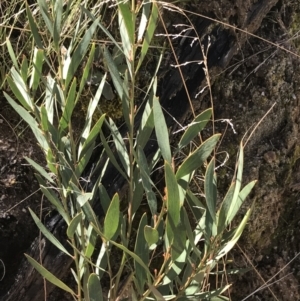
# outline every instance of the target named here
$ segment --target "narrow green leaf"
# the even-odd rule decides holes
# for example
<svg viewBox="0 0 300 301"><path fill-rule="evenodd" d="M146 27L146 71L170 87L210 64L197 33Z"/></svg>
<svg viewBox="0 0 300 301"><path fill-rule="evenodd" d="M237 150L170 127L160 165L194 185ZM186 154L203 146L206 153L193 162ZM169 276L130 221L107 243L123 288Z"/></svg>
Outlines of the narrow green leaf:
<svg viewBox="0 0 300 301"><path fill-rule="evenodd" d="M213 158L207 167L205 176L204 187L205 194L207 207L210 215L215 223L216 221L216 212L217 192L217 183L216 175L214 171L215 167L215 159Z"/></svg>
<svg viewBox="0 0 300 301"><path fill-rule="evenodd" d="M138 148L138 156L137 161L139 168L143 186L145 190L146 194L147 201L150 209L153 216L157 214L157 199L155 194L153 191L152 187L154 186L150 177L150 172L147 160L145 155L143 151L139 146Z"/></svg>
<svg viewBox="0 0 300 301"><path fill-rule="evenodd" d="M27 89L27 86L20 75L13 66L11 69L12 80L8 77L7 77L10 87L14 94L23 106L29 111L33 111L33 102L29 93Z"/></svg>
<svg viewBox="0 0 300 301"><path fill-rule="evenodd" d="M159 235L158 231L154 228L151 227L147 225L144 228L144 235L149 247L157 243L159 239Z"/></svg>
<svg viewBox="0 0 300 301"><path fill-rule="evenodd" d="M28 74L28 61L25 55L23 55L22 63L20 69L20 73L22 78L24 82L27 82Z"/></svg>
<svg viewBox="0 0 300 301"><path fill-rule="evenodd" d="M89 301L103 301L102 287L101 286L100 281L97 274L92 273L89 277L88 282L88 291Z"/></svg>
<svg viewBox="0 0 300 301"><path fill-rule="evenodd" d="M10 41L7 37L6 40L7 49L11 59L14 66L18 71L19 68L19 64L18 64L16 56Z"/></svg>
<svg viewBox="0 0 300 301"><path fill-rule="evenodd" d="M43 18L48 30L50 33L53 38L53 28L54 28L49 11L50 10L45 0L37 0L39 8L41 12Z"/></svg>
<svg viewBox="0 0 300 301"><path fill-rule="evenodd" d="M47 239L52 243L60 250L72 258L74 257L65 249L65 248L53 235L53 234L49 232L47 228L42 224L40 220L30 208L29 209L30 213L34 221L40 230Z"/></svg>
<svg viewBox="0 0 300 301"><path fill-rule="evenodd" d="M149 101L147 101L142 117L142 119L137 135L137 145L143 149L149 140L154 128L154 124L153 111L150 106L150 99L154 97L153 93L151 93Z"/></svg>
<svg viewBox="0 0 300 301"><path fill-rule="evenodd" d="M99 186L99 193L101 202L101 206L103 210L105 215L106 215L107 212L111 201L105 187L101 184Z"/></svg>
<svg viewBox="0 0 300 301"><path fill-rule="evenodd" d="M113 198L106 214L104 222L104 236L109 240L115 235L118 229L119 223L120 208L119 207L119 197L117 193L116 193Z"/></svg>
<svg viewBox="0 0 300 301"><path fill-rule="evenodd" d="M128 93L125 89L124 91L124 85L122 80L119 74L119 71L108 49L104 46L103 47L103 55L105 59L106 66L108 69L113 82L115 88L120 99L122 100L126 98L128 99L129 98Z"/></svg>
<svg viewBox="0 0 300 301"><path fill-rule="evenodd" d="M77 228L82 219L82 212L79 212L71 221L67 229L67 236L71 239L72 239Z"/></svg>
<svg viewBox="0 0 300 301"><path fill-rule="evenodd" d="M245 227L253 210L254 206L255 203L253 203L251 207L247 211L245 215L237 228L236 230L235 228L234 234L230 241L226 243L224 247L220 249L220 250L217 256L216 255L216 260L218 260L227 254L236 244L242 234Z"/></svg>
<svg viewBox="0 0 300 301"><path fill-rule="evenodd" d="M70 87L66 101L65 107L63 109L62 117L60 118L59 125L59 132L62 134L69 125L71 121L71 117L75 106L76 90L77 86L77 82L76 78L74 78Z"/></svg>
<svg viewBox="0 0 300 301"><path fill-rule="evenodd" d="M186 230L184 226L183 219L184 217L182 213L182 222L179 222L179 223L176 228L174 238L171 247L171 255L172 261L174 261L182 254L185 249L186 243Z"/></svg>
<svg viewBox="0 0 300 301"><path fill-rule="evenodd" d="M86 236L86 240L87 244L85 251L85 257L90 259L92 256L94 252L96 246L98 235L91 224L89 224Z"/></svg>
<svg viewBox="0 0 300 301"><path fill-rule="evenodd" d="M129 72L131 77L133 72L132 67L132 63L134 60L134 48L135 26L135 12L131 11L131 9L129 5L129 2L124 2L123 0L119 0L118 3L118 12L119 28L123 47Z"/></svg>
<svg viewBox="0 0 300 301"><path fill-rule="evenodd" d="M88 193L80 190L74 183L70 182L71 188L72 186L72 191L74 194L76 198L76 202L79 204L83 211L85 216L89 223L93 223L99 227L99 223L96 215L92 207L91 208L90 200L92 200L94 195L95 190L94 189L92 193Z"/></svg>
<svg viewBox="0 0 300 301"><path fill-rule="evenodd" d="M103 146L104 147L107 154L111 162L122 176L123 176L124 180L125 179L129 178L127 176L121 168L118 163L115 157L114 156L113 152L112 152L110 147L107 142L105 137L104 136L104 135L101 130L100 132L100 136Z"/></svg>
<svg viewBox="0 0 300 301"><path fill-rule="evenodd" d="M33 64L31 77L30 80L29 87L34 91L36 91L39 85L42 74L43 63L44 59L44 50L35 48L34 51L33 59L32 64Z"/></svg>
<svg viewBox="0 0 300 301"><path fill-rule="evenodd" d="M230 219L232 215L231 216L231 211L233 211L233 207L235 207L238 201L239 194L241 189L242 181L243 168L244 158L244 148L242 142L240 143L239 154L238 159L236 165L236 170L235 179L233 180L235 183L235 188L231 203L229 208L228 213L226 216L226 225L228 225Z"/></svg>
<svg viewBox="0 0 300 301"><path fill-rule="evenodd" d="M90 130L92 123L93 115L96 109L100 99L105 81L106 75L102 78L102 80L93 99L89 102L89 104L85 118L85 124L82 132L81 137L78 154L78 158L79 160L82 150L82 148L87 139L90 134ZM103 115L102 115L99 122L102 122ZM95 129L99 127L99 123L96 128ZM95 133L91 136L91 137L95 135Z"/></svg>
<svg viewBox="0 0 300 301"><path fill-rule="evenodd" d="M140 206L144 196L144 188L142 182L140 181L141 177L140 175L140 171L138 167L135 167L133 177L134 182L132 183L134 184L133 195L132 214L134 215L137 211Z"/></svg>
<svg viewBox="0 0 300 301"><path fill-rule="evenodd" d="M47 80L45 92L45 107L47 112L48 120L50 124L53 124L54 110L55 95L53 95L53 91L55 90L56 83L54 79L49 75L47 76Z"/></svg>
<svg viewBox="0 0 300 301"><path fill-rule="evenodd" d="M215 147L221 135L219 134L215 134L202 143L194 152L187 157L178 169L176 174L176 178L179 179L186 175L191 173L202 165L203 163L208 157L211 153Z"/></svg>
<svg viewBox="0 0 300 301"><path fill-rule="evenodd" d="M49 173L46 172L42 166L41 166L37 163L31 159L27 157L25 157L26 161L32 166L33 166L36 171L48 181L53 184L54 184L54 181L49 174Z"/></svg>
<svg viewBox="0 0 300 301"><path fill-rule="evenodd" d="M126 124L129 130L132 126L134 126L135 125L131 124L130 117L130 109L129 98L128 98L126 93L123 93L122 103L122 107L124 119ZM127 88L131 86L130 85L128 75L128 71L126 70L125 72L123 84L123 91L125 91L129 89Z"/></svg>
<svg viewBox="0 0 300 301"><path fill-rule="evenodd" d="M249 194L253 188L257 181L256 180L247 184L240 192L238 196L235 200L235 203L232 203L228 212L227 221L228 225L231 222L242 205L244 201ZM233 200L234 202L234 199Z"/></svg>
<svg viewBox="0 0 300 301"><path fill-rule="evenodd" d="M95 43L92 43L92 44L88 59L86 63L81 77L80 84L75 103L77 103L80 98L82 92L86 84L90 74L92 70L92 63L94 62L95 50Z"/></svg>
<svg viewBox="0 0 300 301"><path fill-rule="evenodd" d="M147 31L146 31L142 46L141 52L135 73L136 75L147 53L153 37L157 25L158 15L159 17L157 3L153 2L152 3L152 9L150 17L148 24ZM143 35L142 34L145 21L146 15L143 14L144 18L142 16L140 26L141 32L139 32L139 35ZM147 9L148 2L144 5L145 9ZM142 38L139 36L138 39Z"/></svg>
<svg viewBox="0 0 300 301"><path fill-rule="evenodd" d="M6 98L10 104L21 117L24 121L26 121L28 125L29 125L40 145L45 151L48 149L48 144L40 129L39 128L38 124L34 119L24 108L19 105L5 92L3 92Z"/></svg>
<svg viewBox="0 0 300 301"><path fill-rule="evenodd" d="M109 118L109 125L114 142L114 143L116 147L117 153L125 171L126 171L126 173L129 177L130 169L130 164L128 152L123 138L120 133L117 127L111 118Z"/></svg>
<svg viewBox="0 0 300 301"><path fill-rule="evenodd" d="M170 164L166 161L165 162L165 176L166 184L167 196L166 194L167 200L168 220L171 219L174 224L175 228L179 224L180 218L180 213L181 205L179 195L179 191L177 181L174 173Z"/></svg>
<svg viewBox="0 0 300 301"><path fill-rule="evenodd" d="M131 257L136 261L146 270L147 274L151 276L152 280L153 278L153 277L149 270L148 266L144 264L143 260L133 252L132 252L127 248L124 245L116 243L115 241L111 240L110 240L98 229L93 225L96 231L102 238L123 251Z"/></svg>
<svg viewBox="0 0 300 301"><path fill-rule="evenodd" d="M147 242L144 235L144 230L147 225L147 215L148 214L144 213L140 221L137 233L134 252L143 261L145 265L149 265L149 251L148 247ZM147 273L145 269L136 261L134 262L135 266L135 273L137 281L138 291L143 293L144 291L144 286L147 281Z"/></svg>
<svg viewBox="0 0 300 301"><path fill-rule="evenodd" d="M25 255L27 259L30 263L43 277L56 286L64 290L69 293L73 294L74 296L76 295L75 292L60 280L47 270L41 265L31 257L29 255L25 254Z"/></svg>
<svg viewBox="0 0 300 301"><path fill-rule="evenodd" d="M231 183L230 187L227 192L222 202L221 206L219 210L218 219L218 234L219 234L224 231L227 225L226 222L226 220L228 213L232 200L235 189L235 187L236 183L234 182L232 183Z"/></svg>
<svg viewBox="0 0 300 301"><path fill-rule="evenodd" d="M99 21L98 17L93 23L88 30L86 30L84 35L82 39L78 45L72 57L69 65L64 65L64 67L63 74L66 79L65 85L68 86L79 66L82 60L85 56L88 49L89 45Z"/></svg>
<svg viewBox="0 0 300 301"><path fill-rule="evenodd" d="M147 1L143 3L142 8L142 14L139 26L137 38L137 43L141 43L143 38L144 32L145 32L149 17L151 6L151 5L150 1Z"/></svg>
<svg viewBox="0 0 300 301"><path fill-rule="evenodd" d="M193 250L197 255L200 259L201 257L201 253L199 249L196 245L195 242L195 238L193 233L192 230L190 223L190 219L184 207L183 208L183 213L184 217L183 220L187 235L189 242Z"/></svg>
<svg viewBox="0 0 300 301"><path fill-rule="evenodd" d="M169 135L167 127L162 109L159 103L159 99L156 97L154 97L153 102L153 109L154 117L155 131L158 142L159 147L161 151L163 157L170 165L172 160L171 152L170 148Z"/></svg>
<svg viewBox="0 0 300 301"><path fill-rule="evenodd" d="M59 46L61 31L62 20L63 8L63 1L55 1L54 11L55 15L54 21L53 36L53 40L54 46L57 52L59 51Z"/></svg>
<svg viewBox="0 0 300 301"><path fill-rule="evenodd" d="M69 218L68 215L62 205L60 201L57 197L54 192L47 187L45 182L43 186L40 183L40 187L42 192L55 208L58 212L63 218L66 222L67 223L69 222ZM39 181L40 182L40 179Z"/></svg>
<svg viewBox="0 0 300 301"><path fill-rule="evenodd" d="M40 37L38 28L33 17L30 9L27 2L26 3L26 11L30 27L31 31L31 32L33 35L34 40L38 48L42 49L44 48L41 37Z"/></svg>
<svg viewBox="0 0 300 301"><path fill-rule="evenodd" d="M190 123L182 136L178 145L178 148L181 149L185 146L189 144L202 130L206 125L210 119L212 114L212 110L211 107L200 114Z"/></svg>
<svg viewBox="0 0 300 301"><path fill-rule="evenodd" d="M41 105L40 109L41 127L47 138L45 138L49 140L51 139L48 139L49 135L48 136L49 132L49 125L47 113L46 109L44 105Z"/></svg>

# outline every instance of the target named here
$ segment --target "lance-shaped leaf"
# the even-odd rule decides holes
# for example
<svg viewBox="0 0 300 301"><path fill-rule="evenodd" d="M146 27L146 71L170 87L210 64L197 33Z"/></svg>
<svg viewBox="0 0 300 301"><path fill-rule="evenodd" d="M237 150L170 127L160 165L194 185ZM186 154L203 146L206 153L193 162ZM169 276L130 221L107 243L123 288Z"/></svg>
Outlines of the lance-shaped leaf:
<svg viewBox="0 0 300 301"><path fill-rule="evenodd" d="M147 273L153 280L153 277L149 270L148 266L146 265L145 264L142 259L133 252L128 249L128 248L121 244L117 243L116 242L112 240L108 240L108 238L97 228L93 225L96 231L105 241L109 241L109 243L115 246L126 253L127 254L140 264L147 272Z"/></svg>
<svg viewBox="0 0 300 301"><path fill-rule="evenodd" d="M79 148L78 153L78 159L80 159L81 154L83 146L85 143L87 139L90 134L90 130L92 122L92 118L95 111L99 102L102 92L105 81L106 75L105 75L102 80L93 99L89 102L89 104L85 118L85 123L81 136ZM101 126L103 121L102 118L105 118L101 116ZM95 134L94 132L92 136L96 135Z"/></svg>
<svg viewBox="0 0 300 301"><path fill-rule="evenodd" d="M14 66L17 70L19 69L19 65L14 51L11 43L9 39L7 37L6 39L6 43L7 49L11 59Z"/></svg>
<svg viewBox="0 0 300 301"><path fill-rule="evenodd" d="M118 16L120 33L122 41L122 43L130 76L132 77L133 70L132 69L132 65L134 58L134 53L135 49L134 48L135 26L135 13L132 12L128 2L125 2L121 0L119 0L118 3Z"/></svg>
<svg viewBox="0 0 300 301"><path fill-rule="evenodd" d="M53 38L53 23L50 16L49 11L50 10L45 0L37 0L39 7L40 10L42 14L42 16L47 27L49 32Z"/></svg>
<svg viewBox="0 0 300 301"><path fill-rule="evenodd" d="M119 203L120 203L118 194L116 193L113 198L106 214L104 222L104 235L107 240L109 240L113 237L114 237L118 229L119 225L119 218L120 212Z"/></svg>
<svg viewBox="0 0 300 301"><path fill-rule="evenodd" d="M24 108L19 105L5 92L3 93L10 104L15 110L30 127L39 143L42 148L46 151L48 148L48 144L40 129L38 124L30 114Z"/></svg>
<svg viewBox="0 0 300 301"><path fill-rule="evenodd" d="M179 150L180 149L189 144L202 130L210 119L212 114L212 110L211 107L200 114L190 123L182 136L178 145Z"/></svg>
<svg viewBox="0 0 300 301"><path fill-rule="evenodd" d="M20 69L20 74L24 82L27 82L28 74L28 61L25 55L23 55L23 57Z"/></svg>
<svg viewBox="0 0 300 301"><path fill-rule="evenodd" d="M26 161L36 169L36 171L48 181L51 183L54 183L53 179L51 177L44 169L44 168L37 163L31 159L27 157L25 157Z"/></svg>
<svg viewBox="0 0 300 301"><path fill-rule="evenodd" d="M177 179L179 179L186 175L191 173L202 165L203 163L208 157L211 153L215 147L220 137L220 134L215 134L217 135L214 135L209 138L198 147L193 153L188 156L180 166L177 171L176 176Z"/></svg>
<svg viewBox="0 0 300 301"><path fill-rule="evenodd" d="M215 159L213 158L207 167L205 176L204 187L205 194L207 207L210 215L214 222L216 222L216 212L217 192L217 183L216 175L214 171L215 165Z"/></svg>
<svg viewBox="0 0 300 301"><path fill-rule="evenodd" d="M143 41L141 52L138 63L135 73L136 75L147 53L153 37L156 28L158 17L158 8L157 3L153 2L152 3L152 9L147 28ZM143 33L143 29L145 22L146 24L148 5L151 3L145 3L143 6L143 14L141 20L138 39L141 39Z"/></svg>
<svg viewBox="0 0 300 301"><path fill-rule="evenodd" d="M117 127L111 118L109 118L109 126L111 131L115 146L116 146L117 153L125 171L129 177L130 169L130 164L128 152L123 138L122 137Z"/></svg>
<svg viewBox="0 0 300 301"><path fill-rule="evenodd" d="M40 220L30 208L29 209L30 213L34 221L45 237L59 249L63 252L69 256L73 258L73 257L58 240L54 237L52 233L48 231L48 229L42 224Z"/></svg>
<svg viewBox="0 0 300 301"><path fill-rule="evenodd" d="M39 31L36 24L29 7L26 1L26 11L30 27L31 31L31 32L33 35L34 40L38 48L43 49L43 45L42 40L39 34Z"/></svg>
<svg viewBox="0 0 300 301"><path fill-rule="evenodd" d="M144 234L144 228L146 227L147 223L147 215L148 214L144 213L140 221L137 233L135 245L135 254L140 257L140 259L146 264L144 265L148 265L149 261L149 250ZM137 281L138 291L142 293L143 293L144 286L147 281L147 273L145 269L136 261L134 262L135 268L135 273Z"/></svg>
<svg viewBox="0 0 300 301"><path fill-rule="evenodd" d="M153 191L152 181L150 177L150 172L147 160L143 151L139 146L138 148L138 155L137 162L140 170L141 180L142 178L142 183L146 193L146 197L148 202L149 207L153 216L157 214L157 199L155 194Z"/></svg>
<svg viewBox="0 0 300 301"><path fill-rule="evenodd" d="M82 39L78 45L71 59L70 64L65 64L64 67L63 72L63 76L66 80L65 83L66 87L68 86L79 66L82 60L85 56L89 46L91 40L99 22L99 18L97 18L90 27L85 33Z"/></svg>
<svg viewBox="0 0 300 301"><path fill-rule="evenodd" d="M34 50L34 54L32 64L33 64L31 77L30 80L29 87L34 91L36 91L39 85L42 74L42 70L44 59L44 50L35 48Z"/></svg>
<svg viewBox="0 0 300 301"><path fill-rule="evenodd" d="M123 100L126 98L128 99L128 93L124 88L123 80L122 80L120 76L119 71L109 51L104 45L103 48L103 55L105 59L107 68L108 68L111 77L115 88L120 99Z"/></svg>
<svg viewBox="0 0 300 301"><path fill-rule="evenodd" d="M153 100L153 109L154 117L155 131L159 147L161 151L163 157L170 165L172 159L171 152L170 148L169 135L167 127L162 109L160 105L158 97L154 97Z"/></svg>
<svg viewBox="0 0 300 301"><path fill-rule="evenodd" d="M59 126L59 130L62 134L69 125L71 121L71 118L75 104L76 90L77 82L76 78L74 78L70 87L66 101L66 103L63 109L63 113L61 119L60 117Z"/></svg>
<svg viewBox="0 0 300 301"><path fill-rule="evenodd" d="M227 254L236 244L242 234L243 231L246 225L253 210L255 204L253 201L253 203L249 209L247 211L245 215L237 228L237 229L234 230L234 234L230 241L225 243L225 245L221 248L216 257L216 260L218 260Z"/></svg>
<svg viewBox="0 0 300 301"><path fill-rule="evenodd" d="M74 295L74 296L76 295L75 292L60 280L47 270L41 265L31 257L29 255L25 254L25 255L27 259L30 263L42 276L43 277L56 286Z"/></svg>
<svg viewBox="0 0 300 301"><path fill-rule="evenodd" d="M166 191L167 205L168 215L168 219L171 219L174 224L175 228L179 224L180 218L180 213L181 205L178 186L176 178L171 166L166 160L165 163L165 169Z"/></svg>
<svg viewBox="0 0 300 301"><path fill-rule="evenodd" d="M15 96L22 105L27 111L31 112L34 110L33 103L33 102L30 95L27 90L27 86L20 75L16 70L13 66L12 66L11 71L12 78L11 79L8 75L7 80L11 89Z"/></svg>
<svg viewBox="0 0 300 301"><path fill-rule="evenodd" d="M63 11L63 1L55 1L54 8L55 16L54 20L53 37L53 42L56 50L58 53L59 47L60 37L61 33L62 23L63 17L62 19Z"/></svg>

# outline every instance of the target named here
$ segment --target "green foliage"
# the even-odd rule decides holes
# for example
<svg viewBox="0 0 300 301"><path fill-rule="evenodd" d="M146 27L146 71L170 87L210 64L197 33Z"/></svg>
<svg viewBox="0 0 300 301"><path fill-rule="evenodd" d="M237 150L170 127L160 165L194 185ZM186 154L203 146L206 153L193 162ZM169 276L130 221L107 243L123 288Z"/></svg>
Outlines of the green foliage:
<svg viewBox="0 0 300 301"><path fill-rule="evenodd" d="M241 143L235 176L223 201L218 200L215 149L220 139L220 134L214 134L190 152L178 167L174 165L181 151L190 145L208 123L212 114L212 108L200 113L184 131L177 146L171 151L169 135L162 108L156 94L157 81L154 75L151 81L143 108L141 123L137 131L135 125L137 88L135 84L140 69L151 45L158 17L158 3L144 0L139 7L135 2L117 0L120 45L103 25L101 20L82 7L80 17L65 54L61 54L61 34L72 15L72 10L64 10L60 2L38 0L39 10L57 60L57 67L45 77L42 73L50 58L45 49L38 22L27 5L26 10L35 45L31 60L24 57L20 65L9 42L7 44L13 65L7 81L14 97L4 94L11 105L29 125L44 153L48 167L43 167L28 158L28 162L35 168L42 192L62 216L67 225L67 235L73 249L71 255L64 247L47 229L31 210L31 215L42 233L60 250L73 258L76 267L75 278L78 285L76 293L30 257L26 255L31 264L49 281L70 293L78 300L105 300L104 291L109 291L109 300L126 300L125 296L118 294L123 290L121 283L125 275L130 274L127 282L131 288L128 295L134 300L182 300L195 299L226 300L216 298L228 289L228 285L210 291L204 284L215 270L219 260L231 250L241 235L252 209L248 210L240 224L228 233L227 229L256 182L251 182L242 189L242 179L244 155ZM104 74L96 92L90 101L80 135L74 135L74 111L87 83L95 55L95 44L90 44L97 28L101 29L126 62L126 72L122 70L107 45L101 45L103 62L108 74ZM93 123L94 118L108 75L111 79L115 90L122 102L124 119L128 129L127 137L122 137L114 121L103 114ZM111 200L101 182L109 160L128 183L128 189L125 198L115 193ZM90 192L85 191L81 181L94 149L97 137L101 139L103 151L93 164L102 168L98 175L94 175L93 186ZM164 171L165 193L159 191L150 177L162 158ZM202 200L198 199L198 193L190 189L197 170L206 168L203 187L204 193ZM153 157L147 159L144 149L153 132L156 136L159 148ZM100 197L105 216L103 221L98 218L93 208L94 201ZM84 33L80 30L84 17L91 20ZM109 277L110 288L101 288L101 279ZM104 124L111 132L110 138L105 136L102 128ZM144 198L149 208L145 211L141 205ZM114 253L122 253L117 264ZM44 91L37 101L36 97L37 91ZM96 246L97 241L101 241L100 251ZM74 76L82 72L80 81Z"/></svg>

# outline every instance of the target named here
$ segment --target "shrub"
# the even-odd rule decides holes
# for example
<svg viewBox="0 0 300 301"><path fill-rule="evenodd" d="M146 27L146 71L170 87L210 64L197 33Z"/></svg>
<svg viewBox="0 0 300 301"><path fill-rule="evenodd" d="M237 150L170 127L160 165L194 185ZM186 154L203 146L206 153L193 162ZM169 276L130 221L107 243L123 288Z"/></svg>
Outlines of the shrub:
<svg viewBox="0 0 300 301"><path fill-rule="evenodd" d="M134 1L117 1L115 7L118 17L120 44L98 18L81 5L79 18L68 46L63 53L61 33L67 25L74 22L74 10L68 1L63 7L62 1L39 1L39 9L43 22L37 22L30 9L26 5L27 16L36 46L31 60L24 57L19 65L14 53L10 51L14 64L6 81L18 103L6 92L5 96L11 105L29 125L45 155L46 168L26 158L38 173L37 177L42 191L67 224L67 236L73 251L69 251L43 225L34 212L30 210L32 217L43 234L59 249L73 259L75 268L73 272L77 285L76 292L48 271L34 259L27 255L28 260L47 280L71 294L78 300L102 300L107 296L111 300L126 299L121 281L126 277L126 285L130 288L127 294L133 300L202 300L220 296L219 300L227 300L222 295L230 285L209 289L210 276L217 272L218 263L233 247L241 235L252 209L248 210L236 228L227 230L254 184L255 180L242 188L243 156L243 144L240 145L235 175L224 199L218 203L215 149L221 135L215 133L191 151L177 167L174 163L179 156L196 138L211 119L212 108L200 113L184 130L177 145L171 150L169 135L162 108L156 93L158 65L149 82L149 86L142 104L136 102L137 94L136 82L144 60L148 52L160 14L157 2L148 0L136 5ZM103 74L96 92L89 103L80 136L74 133L72 115L91 75L96 51L100 51L107 74ZM127 135L123 136L112 119L102 114L93 122L94 113L100 110L98 104L107 84L108 76L122 104L123 114ZM127 182L127 194L121 198L117 192L109 199L106 187L101 184L109 161ZM101 140L102 152L93 164L102 170L97 174L93 174L92 188L88 191L84 189L82 180L86 180L87 168L98 139ZM196 171L205 168L202 198L190 187ZM162 161L165 186L164 192L160 191L153 182L152 173ZM111 46L104 42L99 48L91 40L98 27L107 37ZM145 148L152 137L154 132L158 146L154 155L146 157ZM45 28L50 39L51 51L46 52L45 42L40 34ZM100 220L94 210L97 201L101 203L104 213L104 221ZM126 66L118 64L112 52L113 47L118 52ZM108 276L110 287L105 289L101 287L100 280ZM143 214L142 201L147 201L148 209ZM104 123L110 132L110 136L105 136L103 129ZM116 263L114 255L121 252L120 260ZM50 61L54 56L57 60L51 66ZM49 69L48 75L44 77L42 72ZM95 246L100 239L100 250ZM104 4L106 10L113 9ZM104 297L102 291L108 291ZM81 72L79 81L76 77Z"/></svg>

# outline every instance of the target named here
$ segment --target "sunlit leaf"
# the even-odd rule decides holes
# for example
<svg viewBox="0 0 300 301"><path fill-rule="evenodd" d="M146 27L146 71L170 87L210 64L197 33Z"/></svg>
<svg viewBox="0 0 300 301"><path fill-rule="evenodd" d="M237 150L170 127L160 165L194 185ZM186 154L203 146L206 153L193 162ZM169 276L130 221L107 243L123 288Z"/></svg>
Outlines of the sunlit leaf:
<svg viewBox="0 0 300 301"><path fill-rule="evenodd" d="M31 257L29 255L25 254L25 255L27 259L30 263L43 277L56 286L74 295L74 296L76 295L75 292L60 280L47 270L41 265Z"/></svg>
<svg viewBox="0 0 300 301"><path fill-rule="evenodd" d="M176 176L177 180L181 178L187 174L189 174L201 166L211 153L215 147L220 137L220 134L215 134L202 143L193 153L188 156L180 166L177 171Z"/></svg>
<svg viewBox="0 0 300 301"><path fill-rule="evenodd" d="M163 157L170 165L172 159L171 152L170 148L169 135L167 127L162 109L159 103L159 99L156 97L154 97L153 102L153 109L154 117L155 131L159 147L161 151Z"/></svg>
<svg viewBox="0 0 300 301"><path fill-rule="evenodd" d="M73 257L58 240L54 236L41 222L40 220L30 208L29 207L29 211L34 221L45 237L54 245L63 252L69 256L73 258Z"/></svg>
<svg viewBox="0 0 300 301"><path fill-rule="evenodd" d="M89 45L99 21L99 18L97 18L90 27L86 30L84 35L80 42L79 43L72 57L69 65L64 65L63 76L66 80L65 81L66 88L68 86L79 66L82 60L85 56L88 49Z"/></svg>
<svg viewBox="0 0 300 301"><path fill-rule="evenodd" d="M42 74L43 63L44 59L44 50L35 48L33 58L32 65L33 63L32 72L29 85L32 90L35 91L36 91L39 85Z"/></svg>
<svg viewBox="0 0 300 301"><path fill-rule="evenodd" d="M157 24L158 16L158 8L157 3L153 2L152 3L152 9L148 24L148 25L143 41L141 52L137 66L135 73L137 74L137 72L139 69L148 51L149 47L151 44ZM138 34L142 34L143 28L142 26L144 26L143 20L145 22L142 17L140 26L141 30L142 31ZM147 4L143 5L146 6Z"/></svg>
<svg viewBox="0 0 300 301"><path fill-rule="evenodd" d="M212 110L211 107L200 114L190 123L182 136L178 145L179 150L191 142L201 131L206 125L210 119L212 114Z"/></svg>

